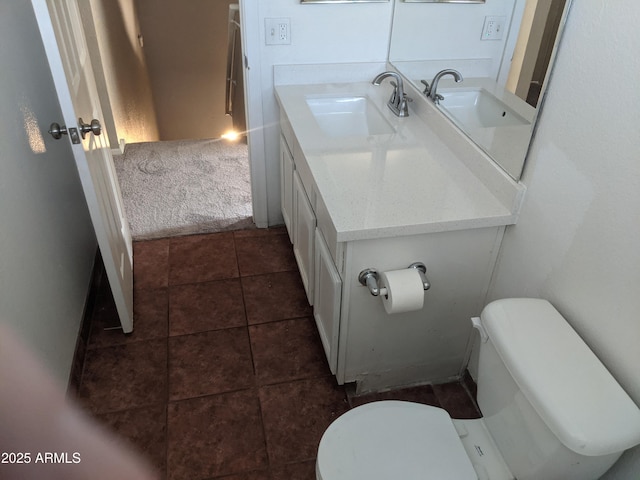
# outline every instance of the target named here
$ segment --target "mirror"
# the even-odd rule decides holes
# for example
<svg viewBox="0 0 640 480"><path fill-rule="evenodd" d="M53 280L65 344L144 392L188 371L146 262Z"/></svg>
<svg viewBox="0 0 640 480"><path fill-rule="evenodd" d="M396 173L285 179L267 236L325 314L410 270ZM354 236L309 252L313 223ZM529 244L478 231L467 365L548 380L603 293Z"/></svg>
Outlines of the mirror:
<svg viewBox="0 0 640 480"><path fill-rule="evenodd" d="M555 56L556 45L566 18L571 0L488 0L484 3L426 3L413 0L396 0L388 60L404 77L422 91L426 90L424 82L431 84L436 73L446 69L455 69L463 75L463 82L456 83L452 75L446 75L438 82L437 91L443 98L437 106L447 117L511 176L516 180L520 178L543 94L545 81Z"/></svg>

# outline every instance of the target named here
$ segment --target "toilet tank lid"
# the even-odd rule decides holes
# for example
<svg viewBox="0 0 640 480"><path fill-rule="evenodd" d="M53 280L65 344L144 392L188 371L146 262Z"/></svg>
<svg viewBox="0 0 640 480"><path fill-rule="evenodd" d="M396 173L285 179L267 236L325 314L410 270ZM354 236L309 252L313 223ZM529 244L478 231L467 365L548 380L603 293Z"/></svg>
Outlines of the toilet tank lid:
<svg viewBox="0 0 640 480"><path fill-rule="evenodd" d="M546 300L524 298L496 300L486 306L481 315L482 324L504 363L525 396L549 428L565 446L577 453L588 456L605 455L623 451L640 443L640 410L600 361L557 310Z"/></svg>

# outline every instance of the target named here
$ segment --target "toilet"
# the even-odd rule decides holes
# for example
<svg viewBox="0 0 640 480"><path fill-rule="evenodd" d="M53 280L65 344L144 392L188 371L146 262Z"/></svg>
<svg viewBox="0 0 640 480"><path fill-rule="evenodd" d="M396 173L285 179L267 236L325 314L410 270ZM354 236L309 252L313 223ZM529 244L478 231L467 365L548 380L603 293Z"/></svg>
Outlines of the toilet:
<svg viewBox="0 0 640 480"><path fill-rule="evenodd" d="M521 298L494 301L485 307L480 317L471 320L480 333L477 400L484 417L468 421L451 419L445 409L403 401L379 401L356 407L335 420L324 433L319 446L316 465L316 480L550 480L596 480L611 467L625 450L640 443L640 410L592 352L555 308L546 300Z"/></svg>

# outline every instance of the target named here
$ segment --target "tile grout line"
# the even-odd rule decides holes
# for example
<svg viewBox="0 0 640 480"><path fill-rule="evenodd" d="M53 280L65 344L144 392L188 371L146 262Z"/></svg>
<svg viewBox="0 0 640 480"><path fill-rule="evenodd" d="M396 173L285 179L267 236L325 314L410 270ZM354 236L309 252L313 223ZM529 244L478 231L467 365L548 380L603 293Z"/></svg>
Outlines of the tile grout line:
<svg viewBox="0 0 640 480"><path fill-rule="evenodd" d="M167 329L166 334L166 370L165 372L166 380L164 410L165 424L164 453L164 478L165 480L169 478L169 445L170 441L169 422L169 411L170 385L170 356L171 320L170 316L171 308L171 287L169 284L169 273L171 253L171 242L169 242L169 247L167 257L167 281L166 294L167 298L166 307Z"/></svg>
<svg viewBox="0 0 640 480"><path fill-rule="evenodd" d="M267 434L264 421L264 415L262 402L260 396L260 387L258 383L255 357L251 340L250 327L248 319L248 315L245 296L245 292L242 273L240 269L240 263L238 253L236 246L236 233L233 234L234 245L234 249L236 256L236 261L238 265L238 269L244 314L245 319L247 336L249 341L249 349L251 358L253 373L254 390L259 409L261 428L267 462L267 472L271 478L271 457L269 451L267 440Z"/></svg>
<svg viewBox="0 0 640 480"><path fill-rule="evenodd" d="M234 231L232 237L233 238L234 252L236 257L236 261L238 268L239 279L243 310L244 316L245 326L249 343L249 349L250 353L254 379L254 382L257 386L255 360L251 338L249 326L247 309L245 297L245 292L244 285L242 281L243 276L240 268L240 264L238 252L236 244L236 234Z"/></svg>

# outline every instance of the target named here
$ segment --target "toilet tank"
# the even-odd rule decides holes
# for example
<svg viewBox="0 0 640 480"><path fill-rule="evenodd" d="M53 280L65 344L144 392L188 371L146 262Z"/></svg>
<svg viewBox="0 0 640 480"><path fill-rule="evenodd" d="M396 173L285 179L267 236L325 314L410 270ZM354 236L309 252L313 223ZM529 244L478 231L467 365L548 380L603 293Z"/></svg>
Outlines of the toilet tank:
<svg viewBox="0 0 640 480"><path fill-rule="evenodd" d="M640 410L572 328L548 301L537 299L506 299L493 302L485 307L480 318L481 337L478 371L478 402L485 423L511 471L518 480L582 480L597 479L610 468L625 450L640 443Z"/></svg>

